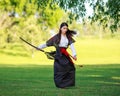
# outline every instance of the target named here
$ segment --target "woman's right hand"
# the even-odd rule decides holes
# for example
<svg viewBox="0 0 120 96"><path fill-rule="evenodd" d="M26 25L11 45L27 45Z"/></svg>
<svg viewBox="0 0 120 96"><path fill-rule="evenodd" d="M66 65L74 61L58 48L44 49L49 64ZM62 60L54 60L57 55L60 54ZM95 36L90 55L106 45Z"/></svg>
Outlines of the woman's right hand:
<svg viewBox="0 0 120 96"><path fill-rule="evenodd" d="M40 48L36 47L37 50L40 50Z"/></svg>

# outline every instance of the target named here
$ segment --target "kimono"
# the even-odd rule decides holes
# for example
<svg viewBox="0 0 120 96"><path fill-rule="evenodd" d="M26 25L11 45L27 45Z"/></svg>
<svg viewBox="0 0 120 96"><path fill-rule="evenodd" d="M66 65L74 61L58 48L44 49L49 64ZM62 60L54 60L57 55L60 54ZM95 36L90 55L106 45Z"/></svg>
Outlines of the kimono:
<svg viewBox="0 0 120 96"><path fill-rule="evenodd" d="M75 86L75 69L74 62L73 64L71 57L70 59L69 53L65 50L68 48L60 47L58 45L59 35L57 34L54 36L46 42L46 45L49 46L55 46L56 50L56 53L54 61L54 80L56 87L61 88L69 87L71 86ZM68 46L76 41L71 37L69 37L68 40Z"/></svg>

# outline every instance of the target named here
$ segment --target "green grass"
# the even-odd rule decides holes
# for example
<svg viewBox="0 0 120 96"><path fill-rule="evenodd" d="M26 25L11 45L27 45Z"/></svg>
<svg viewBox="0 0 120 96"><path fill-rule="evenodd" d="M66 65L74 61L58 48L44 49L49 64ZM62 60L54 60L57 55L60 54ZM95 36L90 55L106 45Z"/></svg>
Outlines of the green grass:
<svg viewBox="0 0 120 96"><path fill-rule="evenodd" d="M77 56L78 60L74 62L79 65L80 64L88 65L89 63L90 65L97 64L120 64L120 40L114 39L106 39L101 40L97 39L85 39L87 40L78 39L76 43L75 42L75 47L77 52ZM7 45L12 47L8 48L9 49L0 49L0 64L13 64L17 65L26 64L32 64L43 65L47 64L52 65L53 63L53 61L52 60L48 60L44 54L38 51L34 50L34 54L33 58L30 49L32 48L24 43L22 43L22 47L23 46L28 46L27 50L23 49L21 46L21 45L17 46ZM49 51L53 49L54 48L46 48L45 50ZM70 49L67 50L71 53Z"/></svg>
<svg viewBox="0 0 120 96"><path fill-rule="evenodd" d="M55 87L53 79L53 66L49 65L25 65L24 66L8 65L1 64L0 67L0 96L120 96L120 64L108 65L110 64L104 65L86 65L83 67L76 67L76 86L72 88L66 89L59 89Z"/></svg>
<svg viewBox="0 0 120 96"><path fill-rule="evenodd" d="M31 52L28 47L26 51L21 45L8 45L8 49L0 49L0 96L120 96L120 44L120 40L111 39L107 40L100 40L96 39L92 40L91 39L83 40L79 39L75 44L77 55L78 60L74 62L77 65L83 65L83 67L76 66L76 86L72 88L66 89L59 89L55 87L53 79L53 62L52 60L48 60L44 54L38 51L34 51L34 57L31 57ZM44 50L50 50L53 48L47 48ZM68 50L70 52L71 52L69 48Z"/></svg>

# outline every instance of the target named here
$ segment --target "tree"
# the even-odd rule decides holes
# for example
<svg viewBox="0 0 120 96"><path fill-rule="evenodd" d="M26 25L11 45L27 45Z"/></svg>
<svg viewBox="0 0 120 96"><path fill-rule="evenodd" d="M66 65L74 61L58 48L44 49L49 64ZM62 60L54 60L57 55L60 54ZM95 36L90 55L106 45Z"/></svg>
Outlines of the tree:
<svg viewBox="0 0 120 96"><path fill-rule="evenodd" d="M3 0L1 1L0 2L0 9L7 11L11 11L14 15L15 12L20 13L24 13L28 15L34 14L35 12L39 12L44 15L44 11L48 5L48 3L50 7L49 8L54 11L55 9L56 11L56 5L58 5L63 9L68 12L69 16L69 18L70 24L74 19L77 20L81 18L85 18L84 17L86 13L85 3L89 3L89 5L93 8L94 12L92 17L89 18L94 22L98 21L103 25L104 29L105 27L109 27L113 33L115 31L120 27L120 0L88 0ZM43 10L42 11L42 12L39 11Z"/></svg>
<svg viewBox="0 0 120 96"><path fill-rule="evenodd" d="M103 25L104 28L109 27L113 33L115 31L120 27L120 21L119 23L120 17L120 0L107 0L106 2L103 0L1 0L0 3L0 11L10 12L9 13L9 15L14 17L15 16L24 16L27 18L32 15L36 15L36 16L38 19L38 23L43 25L46 26L54 27L59 20L61 20L58 18L61 18L64 12L59 8L59 6L67 12L69 18L70 19L66 21L69 21L71 23L75 20L79 20L80 18L84 18L86 13L85 4L85 3L89 3L89 4L93 9L94 11L93 16L90 17L91 21L94 22L99 21L99 23ZM19 22L21 21L16 21ZM14 22L13 23L14 25Z"/></svg>
<svg viewBox="0 0 120 96"><path fill-rule="evenodd" d="M85 7L85 1L87 0L53 0L53 4L54 3L58 4L61 8L68 12L69 18L70 23L73 23L71 22L75 19L76 20L80 18L80 17L84 17L85 15L86 10Z"/></svg>
<svg viewBox="0 0 120 96"><path fill-rule="evenodd" d="M92 18L91 18L93 22L95 21L99 21L103 26L104 28L109 27L110 28L112 32L117 31L117 30L120 26L120 0L109 0L106 2L103 1L105 0L97 0L97 1L94 5L93 3L94 14Z"/></svg>
<svg viewBox="0 0 120 96"><path fill-rule="evenodd" d="M89 18L93 21L92 22L100 21L99 22L103 25L104 29L105 27L109 27L110 28L112 32L117 30L120 26L120 0L107 0L106 2L103 0L96 0L98 1L94 0L52 0L56 3L62 8L66 11L70 11L70 15L69 16L71 19L76 18L74 19L78 19L82 17L82 19L85 15L86 11L85 7L85 3L88 2L91 7L93 8L94 12L93 16Z"/></svg>
<svg viewBox="0 0 120 96"><path fill-rule="evenodd" d="M21 36L25 38L29 41L33 43L38 44L42 41L48 39L50 28L56 27L57 25L57 24L64 14L64 11L60 9L61 8L57 5L51 5L51 0L45 0L47 1L39 0L40 1L36 0L4 0L0 1L0 12L1 10L0 19L1 17L0 24L0 47L7 47L5 46L9 43L15 43L20 41L19 38L19 36ZM16 19L16 14L18 14L18 16ZM24 11L24 15L23 13ZM9 12L9 16L8 14Z"/></svg>

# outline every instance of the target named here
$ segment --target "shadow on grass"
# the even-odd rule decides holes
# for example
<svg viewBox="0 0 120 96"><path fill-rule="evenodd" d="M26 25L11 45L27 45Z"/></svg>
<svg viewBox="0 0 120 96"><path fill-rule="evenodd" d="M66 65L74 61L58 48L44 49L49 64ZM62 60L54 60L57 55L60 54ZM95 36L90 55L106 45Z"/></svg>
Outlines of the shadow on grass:
<svg viewBox="0 0 120 96"><path fill-rule="evenodd" d="M81 80L86 81L92 83L102 84L105 83L103 84L114 85L120 85L120 73L119 75L120 71L120 64L115 64L111 65L107 64L108 65L87 65L82 68L77 69L77 78L79 78Z"/></svg>
<svg viewBox="0 0 120 96"><path fill-rule="evenodd" d="M22 66L12 65L0 65L0 96L24 96L119 96L120 94L120 70L120 64L108 64L106 65L86 65L82 67L76 67L76 87L74 87L62 90L55 87L53 79L53 66L49 65L26 65Z"/></svg>

